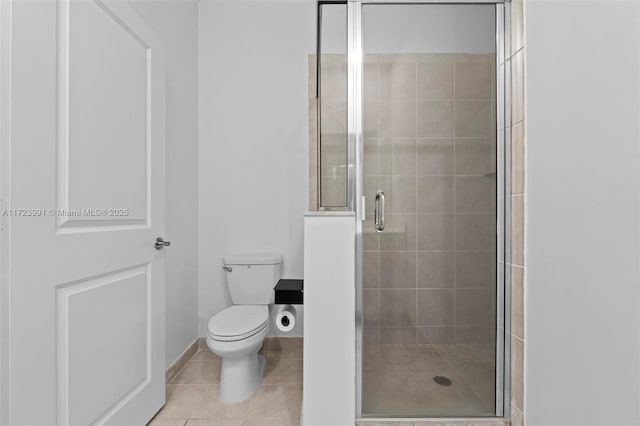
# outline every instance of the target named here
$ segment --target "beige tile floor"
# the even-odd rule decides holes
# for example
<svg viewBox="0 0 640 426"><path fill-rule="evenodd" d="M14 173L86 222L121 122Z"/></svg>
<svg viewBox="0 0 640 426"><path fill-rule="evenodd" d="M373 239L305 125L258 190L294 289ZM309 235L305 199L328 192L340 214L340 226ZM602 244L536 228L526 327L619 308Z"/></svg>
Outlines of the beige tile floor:
<svg viewBox="0 0 640 426"><path fill-rule="evenodd" d="M364 349L364 367L363 412L374 417L392 417L396 416L417 417L460 417L491 416L495 415L494 408L495 382L494 370L493 345L459 344L455 345L367 345ZM441 386L433 381L433 376L445 376L452 380L452 386Z"/></svg>
<svg viewBox="0 0 640 426"><path fill-rule="evenodd" d="M166 404L148 425L151 426L299 426L302 397L302 339L289 338L287 339L266 339L260 352L266 357L267 363L263 381L256 393L248 400L235 404L221 404L216 397L219 382L220 358L205 349L198 351L167 385Z"/></svg>

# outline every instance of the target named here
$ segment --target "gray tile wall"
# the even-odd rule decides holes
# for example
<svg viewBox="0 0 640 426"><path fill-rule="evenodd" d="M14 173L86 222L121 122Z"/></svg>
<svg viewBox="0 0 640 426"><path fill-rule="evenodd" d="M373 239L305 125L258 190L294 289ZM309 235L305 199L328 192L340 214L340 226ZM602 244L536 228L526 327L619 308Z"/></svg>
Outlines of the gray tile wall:
<svg viewBox="0 0 640 426"><path fill-rule="evenodd" d="M511 343L511 384L510 388L512 425L517 426L525 424L524 390L525 384L525 363L524 356L525 334L524 318L525 300L525 203L526 199L525 186L525 77L524 8L525 0L511 0L511 54L506 63L511 68L511 91L512 95L511 116L511 173L510 188L506 201L510 203L510 213L511 233L509 266L511 278L511 321L510 325Z"/></svg>
<svg viewBox="0 0 640 426"><path fill-rule="evenodd" d="M495 335L495 177L484 175L495 171L495 128L492 124L495 120L495 56L462 54L404 54L400 55L366 55L365 60L365 149L365 194L367 198L367 212L373 213L373 202L377 188L385 191L387 202L386 231L377 235L370 220L366 224L364 266L364 314L366 341L373 343L463 343L492 341Z"/></svg>

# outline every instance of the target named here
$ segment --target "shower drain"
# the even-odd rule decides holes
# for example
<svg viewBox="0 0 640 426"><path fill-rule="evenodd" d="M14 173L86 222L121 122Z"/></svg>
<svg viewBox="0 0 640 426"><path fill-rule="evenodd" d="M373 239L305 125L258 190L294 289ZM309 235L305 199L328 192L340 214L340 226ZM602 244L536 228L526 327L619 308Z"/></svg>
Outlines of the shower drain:
<svg viewBox="0 0 640 426"><path fill-rule="evenodd" d="M452 382L449 378L442 376L435 376L434 378L433 376L434 383L435 381L438 385L445 386L449 386L453 383Z"/></svg>

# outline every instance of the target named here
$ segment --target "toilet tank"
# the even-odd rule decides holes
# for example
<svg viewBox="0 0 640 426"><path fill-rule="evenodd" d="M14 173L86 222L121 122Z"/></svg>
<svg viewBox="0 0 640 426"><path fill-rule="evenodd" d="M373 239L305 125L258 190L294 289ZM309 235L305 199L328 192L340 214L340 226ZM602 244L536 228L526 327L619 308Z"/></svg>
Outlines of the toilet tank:
<svg viewBox="0 0 640 426"><path fill-rule="evenodd" d="M242 305L267 305L274 302L274 293L273 288L281 277L283 257L277 254L256 254L252 255L241 255L225 256L223 259L226 273L227 283L231 298L233 304Z"/></svg>

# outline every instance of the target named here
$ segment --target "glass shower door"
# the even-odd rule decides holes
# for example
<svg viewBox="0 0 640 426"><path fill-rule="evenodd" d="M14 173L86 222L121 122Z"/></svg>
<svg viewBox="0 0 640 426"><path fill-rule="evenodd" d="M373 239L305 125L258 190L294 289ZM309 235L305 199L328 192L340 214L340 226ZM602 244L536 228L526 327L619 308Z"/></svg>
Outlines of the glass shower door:
<svg viewBox="0 0 640 426"><path fill-rule="evenodd" d="M362 413L364 417L451 416L496 416L496 205L496 6L455 4L364 4L361 11L363 60L362 79L363 177L366 220L363 227L362 333ZM380 230L381 203L375 200L384 194L384 229Z"/></svg>

